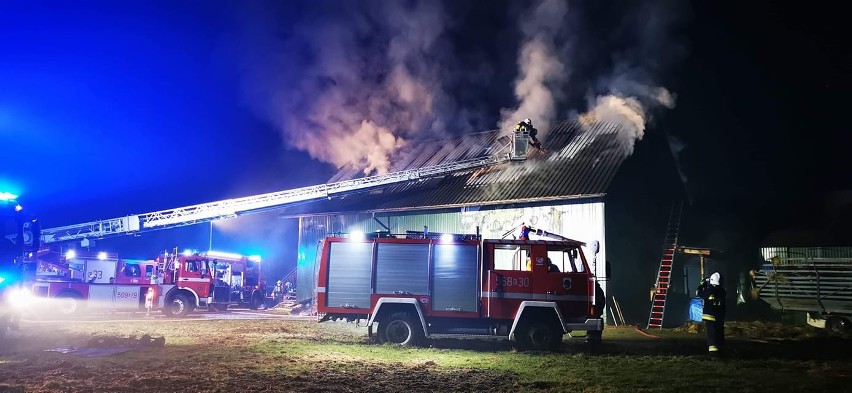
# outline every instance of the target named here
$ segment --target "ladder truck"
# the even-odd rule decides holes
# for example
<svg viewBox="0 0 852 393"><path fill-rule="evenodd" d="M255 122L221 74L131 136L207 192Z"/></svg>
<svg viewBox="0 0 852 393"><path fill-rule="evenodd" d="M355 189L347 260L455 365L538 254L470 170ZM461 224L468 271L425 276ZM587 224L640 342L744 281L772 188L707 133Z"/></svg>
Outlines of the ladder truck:
<svg viewBox="0 0 852 393"><path fill-rule="evenodd" d="M124 235L133 235L150 231L167 229L225 219L282 208L300 203L326 199L409 182L423 181L430 178L448 175L460 171L476 169L508 162L525 160L527 154L529 135L524 131L515 131L507 144L491 155L435 165L427 167L349 180L213 202L153 212L50 228L46 228L41 231L41 239L44 244L93 239L100 239Z"/></svg>
<svg viewBox="0 0 852 393"><path fill-rule="evenodd" d="M472 158L415 169L275 192L140 214L44 229L40 231L42 244L99 239L125 235L134 235L150 231L168 229L225 219L282 208L301 203L332 198L360 192L438 177L494 165L525 160L528 148L529 134L523 131L515 131L510 138L502 137L497 141L506 143L491 155ZM209 257L206 275L184 271L185 260L173 253L157 259L156 271L163 274L163 282L158 282L157 303L168 315L181 316L197 307L217 307L225 293L225 289L210 272ZM254 287L261 284L258 276L257 282L251 281L242 288L252 288L250 292L241 292L240 302L255 307L257 296ZM68 305L65 309L77 309L71 303L87 299L86 288L82 288L62 297ZM41 288L41 295L53 297L54 290ZM147 288L139 288L139 296L147 292ZM116 266L114 277L119 277L120 269ZM250 277L244 271L243 278ZM251 270L246 262L246 271ZM166 290L164 286L174 285ZM118 287L112 290L118 294Z"/></svg>
<svg viewBox="0 0 852 393"><path fill-rule="evenodd" d="M162 253L155 260L138 260L122 259L114 254L103 252L84 252L70 251L53 262L48 258L39 258L35 279L26 282L34 306L67 315L84 309L92 311L144 311L159 310L169 317L183 317L192 311L200 308L223 310L231 306L247 307L255 310L263 305L264 299L260 257L213 251L198 253L187 252L179 254L175 251Z"/></svg>
<svg viewBox="0 0 852 393"><path fill-rule="evenodd" d="M582 249L585 243L565 238L553 241L535 240L481 239L479 235L440 235L424 231L401 235L382 235L371 238L343 237L327 237L319 244L316 301L320 322L331 320L367 320L368 335L381 343L405 346L421 345L429 338L493 338L514 340L519 347L541 350L556 350L561 344L563 335L575 331L586 331L589 343L598 344L604 327L602 317L604 299ZM377 335L372 334L377 325Z"/></svg>

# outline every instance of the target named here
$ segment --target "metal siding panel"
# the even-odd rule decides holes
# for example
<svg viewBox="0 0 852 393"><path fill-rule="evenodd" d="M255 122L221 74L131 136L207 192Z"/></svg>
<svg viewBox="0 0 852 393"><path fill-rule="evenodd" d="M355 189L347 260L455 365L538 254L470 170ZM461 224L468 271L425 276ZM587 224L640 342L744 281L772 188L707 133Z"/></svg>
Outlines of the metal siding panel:
<svg viewBox="0 0 852 393"><path fill-rule="evenodd" d="M467 245L443 244L437 244L433 246L434 254L434 284L432 302L433 310L454 310L470 312L477 311L478 300L477 295L478 273L478 257L477 253L478 247Z"/></svg>
<svg viewBox="0 0 852 393"><path fill-rule="evenodd" d="M326 236L326 231L327 217L304 217L299 219L299 236L297 252L296 280L297 298L298 302L305 302L313 299L318 265L316 259L318 242Z"/></svg>
<svg viewBox="0 0 852 393"><path fill-rule="evenodd" d="M372 268L372 243L336 242L331 244L329 259L328 300L328 306L334 307L343 306L354 306L360 308L369 308L370 304Z"/></svg>
<svg viewBox="0 0 852 393"><path fill-rule="evenodd" d="M406 293L418 295L424 295L428 293L428 266L429 244L400 244L378 243L377 248L376 279L376 293Z"/></svg>

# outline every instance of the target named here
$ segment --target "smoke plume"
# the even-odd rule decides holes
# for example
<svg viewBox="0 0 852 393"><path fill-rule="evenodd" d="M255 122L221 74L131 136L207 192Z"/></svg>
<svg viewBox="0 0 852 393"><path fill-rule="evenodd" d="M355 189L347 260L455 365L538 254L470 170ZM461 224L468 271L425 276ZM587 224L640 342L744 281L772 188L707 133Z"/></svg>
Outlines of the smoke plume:
<svg viewBox="0 0 852 393"><path fill-rule="evenodd" d="M647 109L661 106L670 109L674 107L674 97L666 88L646 86L633 82L634 92L639 94L631 95L617 89L613 93L597 97L589 103L590 109L585 113L579 116L579 122L587 128L596 123L605 123L616 125L616 137L620 139L621 145L625 146L625 154L630 155L633 151L635 142L643 139L648 118Z"/></svg>
<svg viewBox="0 0 852 393"><path fill-rule="evenodd" d="M547 131L548 127L557 117L558 106L569 79L570 71L564 60L570 41L566 38L564 22L569 8L564 0L539 0L520 18L519 23L522 35L522 43L519 50L517 62L519 74L514 84L514 94L519 104L514 109L504 108L501 112L499 128L503 130L509 130L518 122L526 118L530 118L543 135Z"/></svg>
<svg viewBox="0 0 852 393"><path fill-rule="evenodd" d="M676 96L664 87L657 86L656 79L664 72L666 67L677 61L682 54L682 50L672 37L677 35L672 33L682 13L677 2L659 0L638 5L633 8L616 8L625 14L618 30L624 32L624 36L616 38L625 46L612 54L614 60L609 73L600 77L597 85L587 99L588 107L587 111L579 117L581 124L588 125L595 122L604 122L617 125L617 137L625 148L625 155L632 154L635 143L644 137L651 113L660 108L671 109L675 107Z"/></svg>
<svg viewBox="0 0 852 393"><path fill-rule="evenodd" d="M292 6L292 24L262 19L266 12L252 14L246 26L251 44L246 57L247 91L253 108L276 125L286 143L338 168L346 166L362 170L365 175L389 172L391 155L401 147L421 141L480 130L496 122L504 132L524 118L532 119L542 138L554 121L569 118L572 108L588 105L580 121L618 123L629 155L636 140L641 140L654 109L674 107L674 96L654 79L664 73L660 64L669 63L669 28L674 0L657 0L639 5L612 5L608 2L569 3L565 0L537 0L529 5L498 3L508 9L489 14L482 9L492 5L462 5L448 1L373 1L343 2L319 0ZM516 57L503 57L504 48L517 48ZM514 77L511 89L499 82ZM503 15L506 20L491 24L495 16ZM600 24L613 19L619 26ZM504 106L508 99L514 99L514 105ZM274 7L267 2L259 7Z"/></svg>
<svg viewBox="0 0 852 393"><path fill-rule="evenodd" d="M308 152L312 157L339 167L350 166L362 169L365 174L388 172L392 152L420 134L432 137L446 135L446 119L454 115L455 107L453 100L444 90L442 79L449 53L447 40L443 37L447 18L441 2L319 2L319 7L303 10L305 23L296 25L288 38L276 44L278 57L286 57L271 70L262 70L251 87L253 99L262 102L266 113L282 131L284 139L293 147ZM263 60L275 59L267 48L262 48ZM292 57L294 53L305 56Z"/></svg>

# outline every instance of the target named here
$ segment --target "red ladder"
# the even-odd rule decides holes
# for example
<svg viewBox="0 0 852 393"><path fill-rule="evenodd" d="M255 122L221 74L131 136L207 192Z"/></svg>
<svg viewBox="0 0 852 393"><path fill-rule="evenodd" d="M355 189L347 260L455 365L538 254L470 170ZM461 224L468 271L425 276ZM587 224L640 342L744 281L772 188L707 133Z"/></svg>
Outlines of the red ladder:
<svg viewBox="0 0 852 393"><path fill-rule="evenodd" d="M682 213L683 202L672 204L670 216L663 247L663 252L656 282L654 287L655 289L652 299L651 309L648 324L648 328L662 328L668 289L669 290L672 271L674 255L676 251Z"/></svg>

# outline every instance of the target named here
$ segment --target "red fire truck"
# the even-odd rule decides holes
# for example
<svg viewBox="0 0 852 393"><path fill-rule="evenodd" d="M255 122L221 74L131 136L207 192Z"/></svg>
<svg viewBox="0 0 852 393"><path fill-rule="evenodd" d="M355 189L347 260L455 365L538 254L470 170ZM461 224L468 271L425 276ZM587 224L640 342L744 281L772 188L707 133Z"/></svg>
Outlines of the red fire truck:
<svg viewBox="0 0 852 393"><path fill-rule="evenodd" d="M483 240L477 235L437 235L425 232L404 235L380 235L373 238L327 237L321 243L316 293L317 312L324 315L320 321L341 319L352 320L367 319L368 334L372 337L374 325L378 324L377 338L379 342L400 345L419 345L427 338L454 337L489 337L510 339L523 348L557 349L564 333L587 330L590 342L599 342L603 326L602 316L604 297L583 254L584 243L568 239L557 241L531 240Z"/></svg>
<svg viewBox="0 0 852 393"><path fill-rule="evenodd" d="M157 258L159 268L163 273L159 279L160 302L166 305L165 314L173 316L183 316L196 307L206 307L223 310L232 305L246 307L256 310L265 304L265 284L261 278L261 260L259 256L243 256L238 254L210 251L201 253L164 253Z"/></svg>
<svg viewBox="0 0 852 393"><path fill-rule="evenodd" d="M90 310L120 310L133 311L151 309L158 309L168 316L180 317L197 308L211 308L222 310L231 305L246 306L255 309L262 305L264 298L260 274L260 258L218 252L194 253L163 253L154 260L139 260L119 259L117 255L103 252L94 253L70 251L60 258L40 257L35 278L29 286L38 300L51 299L57 300L47 303L63 314L73 313L83 308Z"/></svg>

